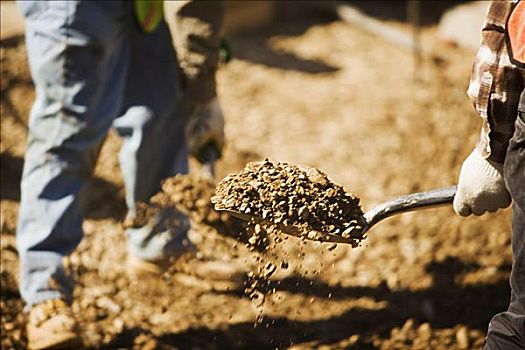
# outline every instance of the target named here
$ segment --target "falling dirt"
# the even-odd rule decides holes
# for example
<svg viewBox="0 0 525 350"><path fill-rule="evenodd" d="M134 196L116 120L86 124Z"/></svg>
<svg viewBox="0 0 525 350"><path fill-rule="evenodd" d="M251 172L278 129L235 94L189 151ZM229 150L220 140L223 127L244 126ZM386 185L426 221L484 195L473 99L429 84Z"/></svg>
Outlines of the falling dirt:
<svg viewBox="0 0 525 350"><path fill-rule="evenodd" d="M191 218L193 222L209 226L213 228L222 234L234 237L243 240L247 239L244 233L246 228L245 223L240 220L225 213L221 213L215 210L212 205L211 199L215 191L215 185L211 180L195 176L179 174L164 181L162 185L162 191L151 199L151 203L159 206L174 205L181 211Z"/></svg>
<svg viewBox="0 0 525 350"><path fill-rule="evenodd" d="M125 227L139 227L148 223L156 213L174 206L180 211L191 218L193 225L200 226L204 225L212 228L223 235L228 235L244 245L251 254L250 258L251 264L246 266L246 278L242 283L243 292L252 302L257 314L254 326L262 323L264 304L270 294L275 293L275 288L267 288L271 284L270 279L279 268L273 261L282 259L276 249L277 245L284 240L279 237L269 237L269 232L260 225L242 221L224 212L217 211L213 208L211 199L215 192L215 185L210 179L189 175L179 174L163 181L161 190L151 198L148 203L140 203L137 210L138 214L132 221L123 223ZM183 259L178 259L169 271L184 270L191 274L191 266L184 266L188 263ZM279 267L282 271L288 268L287 260L281 260Z"/></svg>
<svg viewBox="0 0 525 350"><path fill-rule="evenodd" d="M121 142L112 131L104 144L93 180L88 184L84 241L65 261L76 281L72 308L80 324L87 349L400 349L480 349L490 316L507 308L509 295L508 276L511 264L509 210L467 219L457 217L449 207L401 215L378 224L359 248L317 243L277 234L266 235L263 227L238 232L222 216L209 210L210 183L198 188L192 179L170 179L164 185L194 217L193 231L200 258L187 264L190 269L197 270L205 260L217 259L242 266L248 282L239 288L222 291L207 288L205 284L185 285L169 273L159 279L130 280L126 273L126 243L122 223L126 215L123 184L116 155ZM218 179L241 170L248 161L272 160L322 169L336 182L358 193L363 206L403 194L455 184L462 160L472 151L481 125L465 94L474 53L438 45L435 40L435 26L424 27L422 41L426 50L415 82L411 53L379 40L341 21L296 18L277 22L265 30L230 37L234 59L218 72L219 95L226 119L227 146L218 167ZM34 94L27 64L25 44L22 38L1 41L1 246L0 347L7 349L26 349L23 304L18 289L18 258L15 239L16 219L20 197L19 183L27 134L27 121ZM195 192L206 201L190 202L183 191ZM252 300L259 292L265 300L257 311ZM405 23L394 22L395 27L408 29Z"/></svg>

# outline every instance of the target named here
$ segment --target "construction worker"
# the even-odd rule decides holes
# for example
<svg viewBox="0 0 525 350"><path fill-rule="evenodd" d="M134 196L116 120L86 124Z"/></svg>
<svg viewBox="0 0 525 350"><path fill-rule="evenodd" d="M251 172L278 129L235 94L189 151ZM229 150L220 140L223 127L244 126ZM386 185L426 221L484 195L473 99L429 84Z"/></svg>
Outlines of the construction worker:
<svg viewBox="0 0 525 350"><path fill-rule="evenodd" d="M188 144L190 153L198 156L205 145L213 144L219 152L223 142L223 120L215 89L215 72L217 65L219 44L218 35L223 13L223 4L219 2L182 2L167 5L166 16L176 31L172 36L163 17L162 1L34 1L18 2L25 17L27 51L37 97L30 114L28 142L21 184L21 198L17 229L17 247L20 258L20 289L28 314L27 336L29 349L74 348L80 341L78 326L69 306L71 299L71 287L61 259L72 252L82 239L83 199L87 180L91 177L100 149L109 129L113 126L123 140L120 162L125 182L128 221L133 221L139 202L145 202L160 189L161 180L174 174L187 172ZM132 265L130 269L154 270L163 266L167 258L184 253L187 249L188 218L172 208L155 216L153 225L133 226L126 231ZM163 217L178 218L170 228L163 225ZM191 125L186 142L186 125ZM176 55L172 39L179 50Z"/></svg>
<svg viewBox="0 0 525 350"><path fill-rule="evenodd" d="M461 216L479 215L507 207L513 202L512 239L513 261L510 279L511 293L510 304L507 310L494 316L489 324L484 349L489 350L501 349L510 350L525 349L525 89L525 1L492 1L482 32L483 41L476 58L468 93L483 122L480 139L474 151L467 157L462 166L459 178L457 193L454 200L454 210Z"/></svg>

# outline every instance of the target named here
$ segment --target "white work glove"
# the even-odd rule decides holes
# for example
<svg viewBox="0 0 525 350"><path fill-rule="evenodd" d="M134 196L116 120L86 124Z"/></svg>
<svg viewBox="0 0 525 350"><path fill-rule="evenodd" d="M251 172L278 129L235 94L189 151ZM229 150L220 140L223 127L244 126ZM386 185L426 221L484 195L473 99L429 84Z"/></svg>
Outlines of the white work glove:
<svg viewBox="0 0 525 350"><path fill-rule="evenodd" d="M457 192L454 198L453 206L456 213L462 216L468 216L471 214L478 216L487 212L494 212L501 208L505 208L509 206L511 202L510 194L506 188L502 172L502 165L483 158L479 152L475 149L465 160L461 169L457 188Z"/></svg>
<svg viewBox="0 0 525 350"><path fill-rule="evenodd" d="M196 157L199 161L203 161L202 156L204 148L210 145L216 148L218 155L220 155L224 142L224 120L223 113L217 98L213 98L209 103L194 106L186 127L186 134L188 146L188 150L190 154Z"/></svg>

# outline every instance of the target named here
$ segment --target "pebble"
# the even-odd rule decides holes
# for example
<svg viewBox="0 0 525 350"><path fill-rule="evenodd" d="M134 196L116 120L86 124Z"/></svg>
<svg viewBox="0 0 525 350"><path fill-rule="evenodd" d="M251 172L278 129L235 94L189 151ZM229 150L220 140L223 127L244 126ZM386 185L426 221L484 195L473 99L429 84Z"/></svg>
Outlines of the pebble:
<svg viewBox="0 0 525 350"><path fill-rule="evenodd" d="M419 337L424 341L428 342L430 339L432 335L432 331L429 323L424 323L420 325L418 329Z"/></svg>
<svg viewBox="0 0 525 350"><path fill-rule="evenodd" d="M456 334L456 340L460 349L468 349L470 344L469 336L467 327L465 326L461 326L457 329Z"/></svg>

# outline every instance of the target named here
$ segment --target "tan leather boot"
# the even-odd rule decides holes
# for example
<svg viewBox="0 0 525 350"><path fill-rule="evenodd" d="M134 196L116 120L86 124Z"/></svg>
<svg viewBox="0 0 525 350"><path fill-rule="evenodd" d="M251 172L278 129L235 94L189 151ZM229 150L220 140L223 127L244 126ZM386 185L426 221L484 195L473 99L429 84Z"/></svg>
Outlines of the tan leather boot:
<svg viewBox="0 0 525 350"><path fill-rule="evenodd" d="M169 259L157 261L149 261L138 258L130 254L127 261L127 270L128 276L132 279L140 280L144 278L159 278L163 273L167 273L166 277L176 280L186 286L198 287L203 289L220 291L231 290L236 290L243 287L248 272L246 267L241 261L235 260L231 261L217 260L203 260L196 258L195 254L189 254L170 261Z"/></svg>
<svg viewBox="0 0 525 350"><path fill-rule="evenodd" d="M29 313L29 318L27 326L28 349L32 350L67 349L74 349L78 348L83 344L79 332L79 328L70 308L63 300L57 299L52 300L48 300L33 306Z"/></svg>

